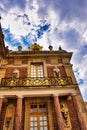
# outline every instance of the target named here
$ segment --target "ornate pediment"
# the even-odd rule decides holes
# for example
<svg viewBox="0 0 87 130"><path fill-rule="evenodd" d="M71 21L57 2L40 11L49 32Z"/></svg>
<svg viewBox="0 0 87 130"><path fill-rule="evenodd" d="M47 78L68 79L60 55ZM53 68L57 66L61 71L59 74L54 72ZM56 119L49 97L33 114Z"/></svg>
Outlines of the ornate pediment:
<svg viewBox="0 0 87 130"><path fill-rule="evenodd" d="M36 43L33 44L33 45L29 47L30 51L41 51L43 47L39 45Z"/></svg>

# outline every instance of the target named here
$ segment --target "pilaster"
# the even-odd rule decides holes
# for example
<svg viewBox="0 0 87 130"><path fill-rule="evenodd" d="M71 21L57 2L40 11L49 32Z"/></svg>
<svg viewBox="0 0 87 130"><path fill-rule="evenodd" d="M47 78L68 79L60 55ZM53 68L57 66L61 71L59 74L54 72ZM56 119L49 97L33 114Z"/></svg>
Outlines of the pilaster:
<svg viewBox="0 0 87 130"><path fill-rule="evenodd" d="M15 123L15 130L21 130L21 126L22 116L22 102L23 96L18 95L17 100L16 112Z"/></svg>
<svg viewBox="0 0 87 130"><path fill-rule="evenodd" d="M59 100L58 95L53 95L54 97L54 105L57 118L57 122L59 130L64 130L64 124L61 112Z"/></svg>

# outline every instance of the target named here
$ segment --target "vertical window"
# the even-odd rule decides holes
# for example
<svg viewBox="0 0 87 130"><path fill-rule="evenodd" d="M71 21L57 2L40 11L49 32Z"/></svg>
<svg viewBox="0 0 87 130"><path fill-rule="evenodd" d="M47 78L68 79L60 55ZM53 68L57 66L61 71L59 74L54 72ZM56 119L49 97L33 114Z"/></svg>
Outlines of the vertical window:
<svg viewBox="0 0 87 130"><path fill-rule="evenodd" d="M38 120L37 116L31 116L30 119L30 130L38 130Z"/></svg>
<svg viewBox="0 0 87 130"><path fill-rule="evenodd" d="M40 130L48 130L47 121L47 116L40 116Z"/></svg>
<svg viewBox="0 0 87 130"><path fill-rule="evenodd" d="M41 63L32 63L31 66L31 77L43 77L43 64Z"/></svg>
<svg viewBox="0 0 87 130"><path fill-rule="evenodd" d="M48 130L48 126L47 115L47 108L46 104L40 103L42 104L31 104L30 107L30 123L29 125L30 127L29 126L30 130Z"/></svg>

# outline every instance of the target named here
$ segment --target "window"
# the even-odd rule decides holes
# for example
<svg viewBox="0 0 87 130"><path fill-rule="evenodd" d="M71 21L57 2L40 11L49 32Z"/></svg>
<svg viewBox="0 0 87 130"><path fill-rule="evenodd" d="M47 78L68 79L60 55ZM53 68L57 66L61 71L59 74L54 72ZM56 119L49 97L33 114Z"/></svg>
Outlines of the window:
<svg viewBox="0 0 87 130"><path fill-rule="evenodd" d="M40 116L40 130L48 130L47 123L47 116Z"/></svg>
<svg viewBox="0 0 87 130"><path fill-rule="evenodd" d="M31 66L31 77L43 77L43 64L41 63L32 63Z"/></svg>
<svg viewBox="0 0 87 130"><path fill-rule="evenodd" d="M37 116L31 116L30 119L30 130L38 130L38 120Z"/></svg>
<svg viewBox="0 0 87 130"><path fill-rule="evenodd" d="M30 130L48 130L48 126L47 115L47 106L44 102L44 104L42 103L40 104L31 104L30 107L30 122L29 126Z"/></svg>
<svg viewBox="0 0 87 130"><path fill-rule="evenodd" d="M36 113L37 111L37 105L31 105L30 112L31 113Z"/></svg>

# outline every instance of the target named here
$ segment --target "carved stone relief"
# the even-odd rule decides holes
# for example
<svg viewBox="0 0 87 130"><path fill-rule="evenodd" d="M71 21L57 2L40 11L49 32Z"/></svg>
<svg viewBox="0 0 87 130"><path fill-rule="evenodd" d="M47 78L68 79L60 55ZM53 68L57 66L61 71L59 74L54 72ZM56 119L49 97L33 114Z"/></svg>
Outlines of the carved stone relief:
<svg viewBox="0 0 87 130"><path fill-rule="evenodd" d="M10 104L9 106L8 104L8 108L7 106L5 117L3 130L13 130L14 120L15 109L14 105Z"/></svg>
<svg viewBox="0 0 87 130"><path fill-rule="evenodd" d="M64 126L68 128L69 127L71 127L71 125L69 116L69 112L66 104L62 102L61 105L61 111L64 122Z"/></svg>

